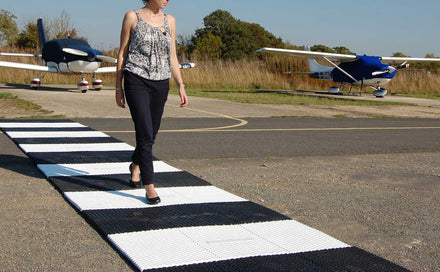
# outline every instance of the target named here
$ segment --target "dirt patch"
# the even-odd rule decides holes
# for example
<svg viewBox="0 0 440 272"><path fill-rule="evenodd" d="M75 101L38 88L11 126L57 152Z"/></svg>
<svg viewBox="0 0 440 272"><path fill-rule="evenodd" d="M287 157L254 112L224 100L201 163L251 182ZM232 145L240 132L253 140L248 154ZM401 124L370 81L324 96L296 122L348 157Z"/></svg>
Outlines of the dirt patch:
<svg viewBox="0 0 440 272"><path fill-rule="evenodd" d="M33 118L31 117L40 118L51 117L52 112L44 110L37 106L33 107L24 107L20 100L14 99L0 99L0 118Z"/></svg>

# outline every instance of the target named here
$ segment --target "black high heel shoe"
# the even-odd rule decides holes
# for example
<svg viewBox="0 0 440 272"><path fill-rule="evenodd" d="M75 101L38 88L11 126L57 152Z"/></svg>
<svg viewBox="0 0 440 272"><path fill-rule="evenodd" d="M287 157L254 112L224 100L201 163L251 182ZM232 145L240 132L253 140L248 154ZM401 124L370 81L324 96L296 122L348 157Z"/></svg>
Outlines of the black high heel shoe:
<svg viewBox="0 0 440 272"><path fill-rule="evenodd" d="M161 201L160 197L158 196L154 198L148 198L148 195L146 195L147 203L151 205L155 205L160 203Z"/></svg>
<svg viewBox="0 0 440 272"><path fill-rule="evenodd" d="M134 188L138 188L142 187L142 182L140 181L134 181L130 179L129 182L130 186ZM134 165L132 162L129 167L129 170L132 177L133 167L134 169Z"/></svg>

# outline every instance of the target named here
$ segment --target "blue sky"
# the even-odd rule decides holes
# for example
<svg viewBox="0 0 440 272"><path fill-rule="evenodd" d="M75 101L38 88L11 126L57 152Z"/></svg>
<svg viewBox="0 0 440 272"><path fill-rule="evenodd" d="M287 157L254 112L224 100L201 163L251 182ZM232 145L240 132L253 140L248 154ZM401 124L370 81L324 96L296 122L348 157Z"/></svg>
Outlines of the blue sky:
<svg viewBox="0 0 440 272"><path fill-rule="evenodd" d="M243 0L172 0L164 11L176 17L179 35L192 35L195 29L203 27L203 18L218 9L229 11L236 19L259 24L276 36L297 45L308 45L323 44L331 47L345 46L358 54L389 56L398 51L414 57L424 57L428 52L440 57L440 36L437 31L440 26L440 0L389 0L385 1L373 0L367 1L345 0L315 0L303 1L281 0L276 1L260 0L247 1ZM126 11L142 7L142 0L91 0L87 1L41 0L2 0L1 9L9 11L18 17L17 22L21 28L28 20L35 20L40 16L50 20L60 17L62 10L68 11L70 22L78 31L81 36L86 36L93 47L103 48L118 47L121 22Z"/></svg>

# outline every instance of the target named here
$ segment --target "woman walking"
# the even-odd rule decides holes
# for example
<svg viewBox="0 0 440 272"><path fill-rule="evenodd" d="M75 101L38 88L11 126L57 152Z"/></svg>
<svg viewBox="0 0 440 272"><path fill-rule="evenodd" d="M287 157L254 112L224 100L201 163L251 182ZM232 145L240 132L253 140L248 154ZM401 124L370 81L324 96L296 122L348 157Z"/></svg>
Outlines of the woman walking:
<svg viewBox="0 0 440 272"><path fill-rule="evenodd" d="M131 176L130 185L137 188L144 185L146 190L147 204L158 204L161 200L154 188L153 177L153 164L152 147L159 129L163 112L169 89L169 80L172 76L178 85L182 108L188 105L188 100L178 64L175 39L176 35L176 23L174 17L161 11L167 6L169 0L144 0L145 7L134 11L130 11L125 14L121 31L120 46L118 57L116 85L116 102L119 107L124 108L127 101L135 127L136 135L136 147L132 157L132 163L130 167ZM122 88L122 81L124 77L124 88Z"/></svg>

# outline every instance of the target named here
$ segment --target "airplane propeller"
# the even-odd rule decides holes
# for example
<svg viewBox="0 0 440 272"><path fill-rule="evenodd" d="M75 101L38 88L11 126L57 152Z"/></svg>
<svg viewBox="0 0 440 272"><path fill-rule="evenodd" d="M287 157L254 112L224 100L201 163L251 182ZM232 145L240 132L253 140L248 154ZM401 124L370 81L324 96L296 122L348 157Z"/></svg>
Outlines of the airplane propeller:
<svg viewBox="0 0 440 272"><path fill-rule="evenodd" d="M93 52L89 52L89 53L84 51L72 48L63 48L62 51L74 55L86 57L91 61L93 61L96 59L98 59L105 62L113 63L117 63L117 59L110 57L101 55L97 55Z"/></svg>
<svg viewBox="0 0 440 272"><path fill-rule="evenodd" d="M398 66L397 65L397 69L402 69L410 67L409 66L408 61L406 61L403 63Z"/></svg>
<svg viewBox="0 0 440 272"><path fill-rule="evenodd" d="M388 66L387 69L379 71L376 71L371 74L374 76L375 76L387 73L391 73L397 70L396 69L396 68L392 66Z"/></svg>
<svg viewBox="0 0 440 272"><path fill-rule="evenodd" d="M88 53L81 50L70 48L63 48L62 51L73 55L82 56L86 56L84 57L88 56Z"/></svg>

